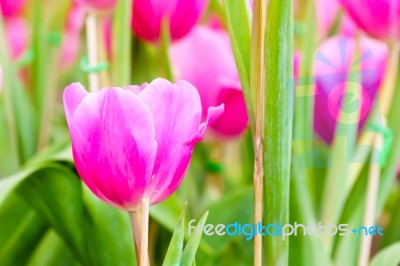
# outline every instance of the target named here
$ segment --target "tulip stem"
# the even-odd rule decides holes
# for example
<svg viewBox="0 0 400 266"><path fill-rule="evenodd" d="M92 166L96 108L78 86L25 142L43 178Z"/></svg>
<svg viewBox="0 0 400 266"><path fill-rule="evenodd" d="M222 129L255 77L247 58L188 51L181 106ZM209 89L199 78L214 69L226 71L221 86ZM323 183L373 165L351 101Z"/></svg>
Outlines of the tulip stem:
<svg viewBox="0 0 400 266"><path fill-rule="evenodd" d="M142 199L141 205L139 209L130 213L132 224L133 234L136 253L136 257L137 265L144 266L149 266L148 249L148 239L149 217L149 199L146 197Z"/></svg>
<svg viewBox="0 0 400 266"><path fill-rule="evenodd" d="M92 12L89 12L86 19L86 30L87 40L88 60L89 66L92 67L97 65L99 61L98 56L98 47L97 43L98 39L97 34L98 36L97 27L97 19L96 15ZM89 73L89 83L90 91L93 92L97 91L99 88L100 83L99 74L95 72L91 72L93 73Z"/></svg>
<svg viewBox="0 0 400 266"><path fill-rule="evenodd" d="M252 90L256 91L256 99L252 99L256 102L256 111L254 135L253 137L255 154L253 184L254 182L254 224L262 223L263 205L263 186L264 178L263 155L263 140L265 101L265 62L264 57L265 36L266 14L266 9L267 5L265 0L258 0L254 2L254 15L251 44L251 86ZM262 266L262 237L260 234L256 234L254 241L254 266Z"/></svg>
<svg viewBox="0 0 400 266"><path fill-rule="evenodd" d="M170 61L169 54L169 50L171 39L171 37L169 29L169 24L167 19L163 19L162 21L161 30L161 48L160 46L161 51L161 55L163 60L165 71L165 75L168 80L173 81L174 77Z"/></svg>
<svg viewBox="0 0 400 266"><path fill-rule="evenodd" d="M374 143L374 147L371 164L369 172L365 209L363 225L368 228L374 225L376 206L380 175L380 168L379 161L380 152L383 146L383 138L382 134L377 133L375 137ZM359 257L358 266L367 266L369 260L372 240L372 236L365 235L362 236L361 243L361 247Z"/></svg>

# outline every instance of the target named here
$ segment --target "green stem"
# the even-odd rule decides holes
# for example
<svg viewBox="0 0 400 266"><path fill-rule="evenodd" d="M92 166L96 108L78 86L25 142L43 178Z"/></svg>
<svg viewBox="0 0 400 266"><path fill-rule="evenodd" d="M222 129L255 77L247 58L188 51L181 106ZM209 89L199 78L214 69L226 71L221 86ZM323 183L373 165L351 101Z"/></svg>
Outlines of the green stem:
<svg viewBox="0 0 400 266"><path fill-rule="evenodd" d="M253 179L254 187L254 224L262 223L263 204L262 204L264 176L263 161L263 139L265 104L265 58L264 54L265 50L265 36L266 10L267 4L266 0L258 0L254 2L252 40L251 48L250 77L252 91L257 92L253 95L255 96L256 108L255 127L252 131L254 134L253 138L255 155L254 168L254 175ZM254 265L258 266L262 266L262 236L258 233L254 239Z"/></svg>
<svg viewBox="0 0 400 266"><path fill-rule="evenodd" d="M113 45L112 50L112 82L113 86L125 86L130 84L131 78L131 69L132 55L131 48L132 44L131 29L132 10L133 0L119 0L117 4L116 10L114 14L113 21Z"/></svg>
<svg viewBox="0 0 400 266"><path fill-rule="evenodd" d="M168 20L164 19L162 23L161 35L161 48L160 46L162 60L164 64L165 76L168 80L173 81L174 79L173 71L171 65L169 55L169 49L171 41L171 39Z"/></svg>
<svg viewBox="0 0 400 266"><path fill-rule="evenodd" d="M289 222L289 196L292 141L293 99L293 86L292 82L293 70L293 51L294 45L293 34L293 4L291 0L271 0L269 3L266 36L266 89L265 136L264 159L265 181L265 204L264 204L266 223L280 223L285 224ZM265 243L266 265L288 265L288 239L283 240L279 237L265 236Z"/></svg>

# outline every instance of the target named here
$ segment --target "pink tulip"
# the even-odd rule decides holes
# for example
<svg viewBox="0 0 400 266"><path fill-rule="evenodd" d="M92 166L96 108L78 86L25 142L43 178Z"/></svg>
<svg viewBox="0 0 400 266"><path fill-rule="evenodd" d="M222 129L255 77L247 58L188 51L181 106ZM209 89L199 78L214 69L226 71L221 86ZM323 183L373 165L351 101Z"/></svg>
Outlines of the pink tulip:
<svg viewBox="0 0 400 266"><path fill-rule="evenodd" d="M151 204L155 204L167 198L176 190L183 178L188 167L195 144L202 139L206 129L223 111L223 106L209 108L207 120L201 124L202 110L198 93L192 85L185 81L178 81L175 85L163 79L158 79L149 84L145 84L141 86L131 86L125 89L115 88L107 88L95 93L87 93L80 84L75 83L67 87L64 92L65 112L71 135L74 161L78 172L84 182L94 194L107 203L116 207L129 211L137 209L142 198L148 197Z"/></svg>
<svg viewBox="0 0 400 266"><path fill-rule="evenodd" d="M102 11L111 9L115 7L117 1L115 0L75 0L75 2L83 7L85 7L89 9L93 9L95 10Z"/></svg>
<svg viewBox="0 0 400 266"><path fill-rule="evenodd" d="M317 21L317 25L318 31L321 37L327 36L329 32L335 25L338 16L340 11L340 5L339 0L316 0ZM357 28L350 18L345 13L341 19L338 30L338 33L347 35L354 36Z"/></svg>
<svg viewBox="0 0 400 266"><path fill-rule="evenodd" d="M199 92L203 109L203 117L207 116L205 111L210 107L224 103L225 107L225 112L211 127L219 134L226 137L239 135L247 128L248 122L248 118L242 90L240 84L237 70L230 44L229 37L225 31L217 28L211 28L203 26L196 26L189 35L172 45L170 49L170 53L171 63L177 78L187 80L193 84Z"/></svg>
<svg viewBox="0 0 400 266"><path fill-rule="evenodd" d="M384 75L388 53L388 48L384 43L366 38L361 38L359 43L361 52L361 56L354 58L355 54L355 39L344 36L336 36L325 41L320 47L317 54L317 59L314 66L314 72L316 80L314 127L316 131L326 143L331 143L334 135L341 103L343 98L347 79L350 73L354 73L356 69L361 77L360 88L362 92L361 101L361 110L359 126L363 126L372 107L378 90L381 84ZM343 112L352 113L348 110L342 109ZM353 102L353 106L360 104L357 102ZM358 60L354 67L354 60Z"/></svg>
<svg viewBox="0 0 400 266"><path fill-rule="evenodd" d="M134 0L133 11L132 27L137 36L147 41L156 42L160 39L161 31L161 25L163 20L168 21L171 38L174 40L178 39L186 35L192 28L200 18L206 7L208 0L169 0L167 1L163 0Z"/></svg>
<svg viewBox="0 0 400 266"><path fill-rule="evenodd" d="M382 39L399 38L400 36L400 0L367 0L363 1L357 0L341 0L342 5L358 26L373 37Z"/></svg>
<svg viewBox="0 0 400 266"><path fill-rule="evenodd" d="M85 17L85 12L83 8L79 5L73 4L71 7L67 17L65 28L65 33L62 44L61 49L61 53L60 60L61 66L65 69L67 69L74 63L79 52L81 40L81 32L84 25Z"/></svg>
<svg viewBox="0 0 400 266"><path fill-rule="evenodd" d="M29 36L29 30L27 25L23 18L18 17L8 18L5 22L6 34L11 54L11 58L14 60L18 59L28 48Z"/></svg>
<svg viewBox="0 0 400 266"><path fill-rule="evenodd" d="M0 8L4 17L8 18L9 17L15 16L20 14L25 3L25 0L0 0Z"/></svg>

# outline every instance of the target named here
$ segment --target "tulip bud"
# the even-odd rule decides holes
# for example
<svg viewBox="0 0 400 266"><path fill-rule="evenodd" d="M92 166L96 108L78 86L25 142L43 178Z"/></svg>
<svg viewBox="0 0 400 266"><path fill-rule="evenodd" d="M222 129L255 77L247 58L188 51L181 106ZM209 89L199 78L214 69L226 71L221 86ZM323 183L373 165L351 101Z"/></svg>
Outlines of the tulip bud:
<svg viewBox="0 0 400 266"><path fill-rule="evenodd" d="M135 0L133 6L132 28L137 36L142 39L153 42L156 42L160 39L163 20L167 23L170 33L171 38L174 40L181 38L187 34L197 22L199 20L207 5L208 0L169 0L167 1Z"/></svg>
<svg viewBox="0 0 400 266"><path fill-rule="evenodd" d="M361 100L354 99L354 105L361 106L361 113L359 119L359 128L363 126L373 105L378 90L383 79L388 53L388 47L383 43L362 37L359 41L360 56L355 59L356 42L354 38L343 36L336 36L325 41L320 47L317 54L317 59L314 66L314 72L316 85L315 100L314 128L320 137L328 143L332 142L339 116L339 111L350 112L356 110L344 110L340 108L343 101L346 86L352 81L346 81L352 71L359 71L358 75L361 79L358 86L361 90Z"/></svg>
<svg viewBox="0 0 400 266"><path fill-rule="evenodd" d="M209 108L207 120L201 124L202 109L199 96L195 88L189 83L185 81L178 81L175 85L163 79L158 79L149 84L145 84L141 86L131 86L124 89L118 88L107 88L95 93L87 93L81 85L76 83L67 87L64 92L64 102L66 117L71 135L73 155L76 168L84 182L94 194L107 203L127 211L136 211L143 197L150 198L150 204L155 204L167 198L177 189L183 178L188 167L195 144L203 138L205 130L223 111L223 106Z"/></svg>
<svg viewBox="0 0 400 266"><path fill-rule="evenodd" d="M248 116L235 62L230 44L229 37L227 33L221 29L202 26L196 26L186 37L173 44L170 49L170 56L172 67L177 78L187 80L193 84L199 92L203 109L203 118L207 115L205 111L211 106L215 106L224 103L225 107L225 113L211 126L216 132L225 137L231 137L240 135L247 127L248 123Z"/></svg>
<svg viewBox="0 0 400 266"><path fill-rule="evenodd" d="M344 8L358 26L371 36L377 38L381 39L400 38L400 0L371 0L367 1L351 0L340 0Z"/></svg>

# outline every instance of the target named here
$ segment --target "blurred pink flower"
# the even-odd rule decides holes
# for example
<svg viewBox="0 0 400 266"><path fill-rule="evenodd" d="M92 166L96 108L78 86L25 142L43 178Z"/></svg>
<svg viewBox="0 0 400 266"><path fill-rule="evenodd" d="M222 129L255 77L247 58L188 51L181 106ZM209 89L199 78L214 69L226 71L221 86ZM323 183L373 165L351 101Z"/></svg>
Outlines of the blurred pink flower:
<svg viewBox="0 0 400 266"><path fill-rule="evenodd" d="M18 59L28 48L29 36L30 35L27 23L25 22L23 18L19 17L11 17L13 18L8 18L5 22L7 40L8 40L9 47L11 54L11 58L14 60Z"/></svg>
<svg viewBox="0 0 400 266"><path fill-rule="evenodd" d="M400 37L400 0L367 0L363 1L357 0L340 0L344 8L352 18L358 25L361 28L370 35L376 38L385 39L396 38Z"/></svg>
<svg viewBox="0 0 400 266"><path fill-rule="evenodd" d="M169 1L161 0L134 0L133 12L132 27L137 36L147 41L156 42L160 39L162 21L165 20L169 23L170 34L172 39L175 40L185 36L192 28L200 18L207 6L208 0L167 0Z"/></svg>
<svg viewBox="0 0 400 266"><path fill-rule="evenodd" d="M343 36L335 36L322 43L317 54L317 59L314 65L314 72L316 85L315 100L314 129L328 144L332 142L338 120L338 116L344 93L345 85L352 81L347 81L348 75L357 69L361 78L360 89L362 89L360 123L360 128L363 126L371 109L384 75L388 53L388 48L384 43L366 38L361 38L360 41L361 56L354 58L355 50L355 42L354 38ZM352 111L341 109L345 112L351 113ZM360 102L351 102L358 105Z"/></svg>
<svg viewBox="0 0 400 266"><path fill-rule="evenodd" d="M201 124L202 109L198 93L190 83L181 80L172 85L168 80L158 79L149 84L145 84L141 86L131 86L124 89L116 88L107 88L95 93L87 93L79 83L72 84L64 90L64 103L66 116L71 135L74 160L78 173L92 192L105 202L122 209L132 211L138 207L143 197L149 197L151 205L157 203L165 199L175 191L181 182L187 170L195 144L201 140L208 125L214 122L223 111L223 106L209 108L207 120Z"/></svg>
<svg viewBox="0 0 400 266"><path fill-rule="evenodd" d="M117 0L74 0L75 2L83 7L90 8L88 9L93 9L101 11L112 9L116 4Z"/></svg>
<svg viewBox="0 0 400 266"><path fill-rule="evenodd" d="M329 32L333 27L339 14L340 10L340 5L339 0L316 0L317 21L317 25L318 31L321 37L327 36ZM338 33L351 36L355 34L357 27L347 15L348 14L343 14L340 23L338 30Z"/></svg>
<svg viewBox="0 0 400 266"><path fill-rule="evenodd" d="M186 37L181 40L176 42L171 46L170 51L171 64L177 78L187 80L193 84L199 92L203 109L203 117L205 117L207 108L224 103L225 107L225 112L211 127L219 134L226 137L239 135L248 127L248 116L235 62L230 44L229 37L227 33L221 29L202 26L196 26Z"/></svg>
<svg viewBox="0 0 400 266"><path fill-rule="evenodd" d="M25 3L25 0L0 0L0 8L4 17L9 18L7 17L15 16L20 14Z"/></svg>
<svg viewBox="0 0 400 266"><path fill-rule="evenodd" d="M85 17L85 13L84 9L80 6L75 4L72 4L68 14L66 23L65 28L65 32L61 48L61 52L60 59L61 65L64 69L68 69L74 62L79 52L81 40L81 32L84 25Z"/></svg>

